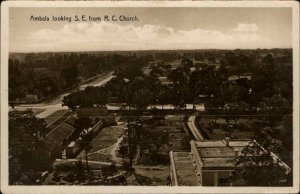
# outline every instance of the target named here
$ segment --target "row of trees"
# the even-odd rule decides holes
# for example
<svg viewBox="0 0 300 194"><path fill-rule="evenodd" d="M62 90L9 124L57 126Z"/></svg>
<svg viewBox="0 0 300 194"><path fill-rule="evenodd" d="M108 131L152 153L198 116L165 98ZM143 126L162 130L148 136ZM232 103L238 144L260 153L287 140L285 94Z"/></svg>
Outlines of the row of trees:
<svg viewBox="0 0 300 194"><path fill-rule="evenodd" d="M268 97L277 92L290 101L292 100L292 76L290 76L292 71L291 65L285 65L292 60L282 60L275 54L278 52L287 59L291 58L290 53L284 50L279 52L279 51L274 50L275 55L269 54L262 58L261 55L267 51L208 51L195 53L193 56L202 56L201 60L210 63L215 63L216 59L209 59L215 56L221 65L220 69L217 71L213 68L206 68L192 72L190 71L190 67L198 67L190 60L184 59L180 68L171 70L171 66L167 59L159 63L160 67L153 67L150 76L155 77L167 73L169 79L181 87L180 94L183 100L189 103L200 95L220 95L221 85L231 75L240 75L243 73L252 73L252 81L240 80L238 84L248 91L252 87L253 95ZM134 56L124 56L116 54L110 55L105 55L93 53L64 53L58 54L44 53L42 54L26 54L24 59L14 59L12 56L9 62L9 91L10 100L24 97L26 93L36 94L40 97L46 97L56 93L77 83L78 79L88 78L104 71L112 70L116 70L116 75L123 77L129 77L130 80L141 75L141 68L154 58L150 54L138 57ZM181 55L170 53L170 57L174 55L176 59ZM168 56L168 53L163 53L162 56ZM154 55L160 56L159 53ZM189 56L188 52L185 56ZM164 69L163 73L160 69ZM178 94L178 91L173 92Z"/></svg>
<svg viewBox="0 0 300 194"><path fill-rule="evenodd" d="M140 68L133 66L126 67L116 72L117 77L108 82L106 86L101 88L93 87L89 87L82 91L75 92L64 99L63 104L72 109L78 106L97 106L106 104L106 99L110 97L117 97L115 102L126 102L128 106L136 108L145 108L151 104L172 104L178 108L183 108L188 103L192 104L203 101L202 97L208 99L204 106L210 113L214 114L223 109L231 110L237 107L245 112L257 111L257 107L265 107L260 103L273 103L271 101L277 98L277 105L278 109L286 108L291 105L292 95L292 91L284 88L278 90L278 85L273 85L277 82L271 80L265 76L267 70L261 71L265 73L257 75L253 74L251 80L246 78L233 81L227 81L229 74L224 66L217 70L212 67L209 67L193 71L189 68L193 66L192 61L184 59L181 66L175 69L167 69L167 79L172 82L172 86L164 86L158 78L161 74L158 67L153 66L149 76L144 75ZM291 80L282 78L277 78L281 82L286 82L282 86L287 85L291 85ZM271 77L278 75L281 68L278 68L274 74L270 71ZM269 90L264 84L269 81ZM276 70L276 65L273 66Z"/></svg>
<svg viewBox="0 0 300 194"><path fill-rule="evenodd" d="M146 62L152 60L151 56L143 56L139 57L133 56L124 56L116 54L111 55L107 55L88 53L83 54L75 53L48 53L32 54L30 53L25 55L24 59L14 59L12 56L9 60L9 100L12 101L24 98L26 94L34 94L41 98L47 97L55 94L67 88L74 86L79 82L103 72L112 71L122 67L122 68L129 65L141 67Z"/></svg>
<svg viewBox="0 0 300 194"><path fill-rule="evenodd" d="M113 96L117 96L119 102L126 102L128 106L138 109L146 108L150 104L154 102L154 97L152 92L150 88L148 88L159 82L154 82L148 78L143 78L135 79L132 81L127 82L123 79L118 78L112 78L112 81L108 83L105 87L88 87L84 90L75 92L67 96L65 96L62 102L63 106L67 106L71 109L74 110L79 107L91 107L96 106L98 107L107 104L107 98Z"/></svg>
<svg viewBox="0 0 300 194"><path fill-rule="evenodd" d="M27 64L23 62L19 62L18 60L9 60L9 100L11 101L24 98L26 94L33 94L38 95L39 98L47 97L74 85L77 83L79 74L77 66L66 61L60 68L53 70L47 67L34 67Z"/></svg>

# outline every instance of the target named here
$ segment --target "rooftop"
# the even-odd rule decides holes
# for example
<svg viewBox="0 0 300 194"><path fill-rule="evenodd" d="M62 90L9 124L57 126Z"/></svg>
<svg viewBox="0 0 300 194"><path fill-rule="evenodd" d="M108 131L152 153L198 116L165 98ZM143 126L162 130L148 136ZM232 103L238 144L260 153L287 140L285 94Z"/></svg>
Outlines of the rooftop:
<svg viewBox="0 0 300 194"><path fill-rule="evenodd" d="M234 168L235 166L236 157L245 146L250 145L248 144L252 141L246 140L230 140L228 146L226 146L226 142L224 141L208 141L198 142L192 141L191 144L195 146L198 152L199 156L204 168L210 169L211 168Z"/></svg>
<svg viewBox="0 0 300 194"><path fill-rule="evenodd" d="M173 167L175 171L172 171L173 173L175 172L176 174L172 174L172 184L177 185L180 186L180 185L189 186L194 186L199 185L195 172L193 168L191 157L189 152L170 152L171 161L172 169ZM174 184L174 181L176 181L176 183Z"/></svg>
<svg viewBox="0 0 300 194"><path fill-rule="evenodd" d="M45 143L46 147L50 150L52 150L60 146L64 139L68 137L74 130L74 128L70 125L64 122L62 123L54 129L47 135L45 139Z"/></svg>
<svg viewBox="0 0 300 194"><path fill-rule="evenodd" d="M239 75L241 76L235 75L230 76L228 77L228 81L235 81L241 79L246 79L251 80L252 78L252 76L250 75Z"/></svg>
<svg viewBox="0 0 300 194"><path fill-rule="evenodd" d="M191 152L187 152L179 151L175 152L171 151L170 154L171 180L171 184L176 186L177 185L194 186L199 185L203 183L198 182L198 178L203 176L202 172L209 173L213 172L236 171L236 158L240 155L243 148L249 145L258 145L262 151L266 150L254 140L253 141L247 140L231 140L227 137L225 140L213 141L197 141L193 140L190 142L191 146ZM288 173L291 169L275 155L271 151L271 155L274 161L279 162L279 165L285 168ZM241 185L238 182L237 185Z"/></svg>
<svg viewBox="0 0 300 194"><path fill-rule="evenodd" d="M197 148L208 147L226 147L226 142L224 140L218 141L201 141L203 142L197 141L198 142L194 141L195 145L196 143ZM248 145L252 141L248 140L230 140L229 143L229 147L244 147Z"/></svg>
<svg viewBox="0 0 300 194"><path fill-rule="evenodd" d="M72 126L76 126L75 125L77 118L73 116L69 116L64 122L65 122Z"/></svg>
<svg viewBox="0 0 300 194"><path fill-rule="evenodd" d="M160 77L158 77L158 78L161 83L161 85L169 85L174 83L167 78L168 77L162 76Z"/></svg>

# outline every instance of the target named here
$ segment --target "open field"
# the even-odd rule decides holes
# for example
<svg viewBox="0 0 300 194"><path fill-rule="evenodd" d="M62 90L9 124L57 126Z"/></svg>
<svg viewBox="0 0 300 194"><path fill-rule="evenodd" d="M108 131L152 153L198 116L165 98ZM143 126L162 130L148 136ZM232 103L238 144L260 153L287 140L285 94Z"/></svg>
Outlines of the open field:
<svg viewBox="0 0 300 194"><path fill-rule="evenodd" d="M120 126L111 126L109 127L103 128L98 134L90 143L92 147L88 154L88 160L94 161L109 162L113 162L111 161L117 162L118 158L116 158L115 153L117 149L119 140L122 136L123 132L123 128ZM85 151L82 151L78 156L77 158L85 158Z"/></svg>
<svg viewBox="0 0 300 194"><path fill-rule="evenodd" d="M134 166L134 168L135 170L133 175L127 178L127 181L128 185L136 185L155 186L159 186L166 185L169 183L168 178L170 174L170 170L169 166L162 165L156 166L151 166L138 165Z"/></svg>
<svg viewBox="0 0 300 194"><path fill-rule="evenodd" d="M183 123L183 116L174 116L172 117L168 117L162 120L155 120L143 125L143 132L139 143L140 151L138 157L138 163L143 164L162 164L166 165L169 164L169 152L172 150L185 150L189 149L189 142L190 138L185 131L185 126Z"/></svg>

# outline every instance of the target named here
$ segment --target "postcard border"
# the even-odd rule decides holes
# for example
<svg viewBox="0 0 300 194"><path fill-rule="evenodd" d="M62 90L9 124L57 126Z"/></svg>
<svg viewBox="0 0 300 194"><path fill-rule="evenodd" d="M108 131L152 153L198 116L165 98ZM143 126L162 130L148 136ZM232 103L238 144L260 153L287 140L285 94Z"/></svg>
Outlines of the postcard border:
<svg viewBox="0 0 300 194"><path fill-rule="evenodd" d="M267 193L297 193L299 190L299 164L299 78L299 3L295 1L226 1L228 2L220 1L154 1L150 2L140 1L100 1L102 2L88 1L83 2L73 1L63 2L59 1L51 2L47 1L43 2L33 1L12 1L8 2L2 2L1 11L1 101L1 191L5 193L83 193L173 193ZM71 186L67 187L57 186L9 186L8 183L8 65L9 23L9 7L94 7L100 7L187 7L291 7L293 10L293 90L293 138L294 143L293 148L293 171L294 175L293 177L294 183L293 187L190 187L182 186L178 187L158 186L128 186L124 187L120 186Z"/></svg>

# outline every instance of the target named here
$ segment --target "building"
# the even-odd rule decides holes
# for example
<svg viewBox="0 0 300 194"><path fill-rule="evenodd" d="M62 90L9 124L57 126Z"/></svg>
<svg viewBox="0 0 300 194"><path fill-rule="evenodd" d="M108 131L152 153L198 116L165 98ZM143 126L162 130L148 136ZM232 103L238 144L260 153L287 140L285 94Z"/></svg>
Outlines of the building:
<svg viewBox="0 0 300 194"><path fill-rule="evenodd" d="M170 87L174 86L173 85L173 82L169 80L166 76L162 76L158 77L158 78L161 84L161 86Z"/></svg>
<svg viewBox="0 0 300 194"><path fill-rule="evenodd" d="M25 101L25 102L29 103L33 103L38 102L39 99L37 95L31 94L26 94L24 99Z"/></svg>
<svg viewBox="0 0 300 194"><path fill-rule="evenodd" d="M71 136L75 131L76 130L74 126L69 123L70 119L71 118L67 119L56 127L46 135L45 140L45 145L47 153L46 153L49 158L56 158L61 156L61 154L64 144L66 144L69 140Z"/></svg>
<svg viewBox="0 0 300 194"><path fill-rule="evenodd" d="M110 125L110 124L114 124L116 123L116 119L115 115L109 114L107 107L90 107L86 108L82 107L78 109L76 113L77 113L78 118L88 118L94 121L95 120L103 120L105 124Z"/></svg>
<svg viewBox="0 0 300 194"><path fill-rule="evenodd" d="M69 158L71 155L71 157L75 155L80 149L80 146L74 141L73 141L66 147L65 151L66 149L66 158Z"/></svg>
<svg viewBox="0 0 300 194"><path fill-rule="evenodd" d="M248 74L243 74L241 75L232 75L228 77L228 81L236 81L240 79L244 79L251 80L252 79L252 75Z"/></svg>
<svg viewBox="0 0 300 194"><path fill-rule="evenodd" d="M67 145L63 151L63 154L65 158L72 158L78 154L82 149L85 144L83 144L81 143L89 139L97 134L103 128L103 124L104 124L103 120L99 120L94 126L90 127L87 129L82 130L79 135L75 139L74 137L74 141L72 141Z"/></svg>
<svg viewBox="0 0 300 194"><path fill-rule="evenodd" d="M227 137L226 140L220 141L195 141L193 140L190 142L191 146L191 152L170 152L170 169L171 185L197 186L195 185L204 186L240 186L244 185L243 179L234 177L235 172L236 168L236 159L239 155L244 147L245 147L256 141L244 140L230 140ZM289 167L285 164L274 154L272 154L273 159L279 161L281 165L289 169ZM265 149L261 147L262 151Z"/></svg>

